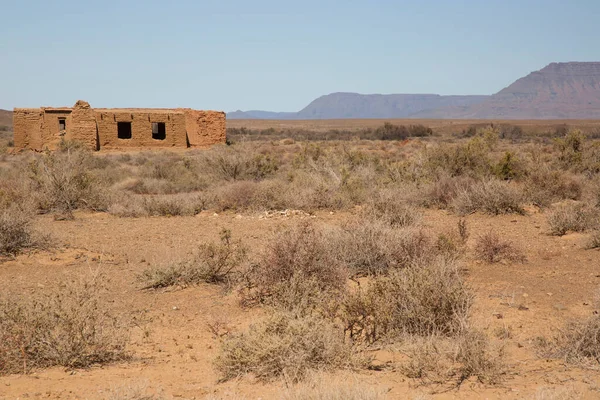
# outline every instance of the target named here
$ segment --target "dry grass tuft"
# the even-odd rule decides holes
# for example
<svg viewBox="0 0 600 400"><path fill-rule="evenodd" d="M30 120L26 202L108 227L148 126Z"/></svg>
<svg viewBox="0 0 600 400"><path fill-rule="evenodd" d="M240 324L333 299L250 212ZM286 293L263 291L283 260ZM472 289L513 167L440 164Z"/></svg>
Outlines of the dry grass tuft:
<svg viewBox="0 0 600 400"><path fill-rule="evenodd" d="M363 212L366 218L376 220L382 221L393 227L407 227L416 225L420 223L423 214L416 208L411 206L404 201L397 192L383 191L375 195L367 204Z"/></svg>
<svg viewBox="0 0 600 400"><path fill-rule="evenodd" d="M461 190L454 199L452 203L452 208L460 215L467 215L479 211L490 215L509 214L525 214L522 206L523 196L519 189L515 187L510 183L497 180L485 180L472 185L469 188Z"/></svg>
<svg viewBox="0 0 600 400"><path fill-rule="evenodd" d="M304 221L273 236L267 245L258 263L251 268L246 275L246 283L244 296L244 302L266 302L286 308L295 304L313 304L315 299L314 295L332 295L344 291L347 279L346 269L329 243L328 233L308 221Z"/></svg>
<svg viewBox="0 0 600 400"><path fill-rule="evenodd" d="M597 369L600 365L600 316L595 315L583 321L573 322L567 325L560 333L554 344L555 347L552 355L563 358L570 363L592 366Z"/></svg>
<svg viewBox="0 0 600 400"><path fill-rule="evenodd" d="M45 246L48 242L48 238L41 236L35 232L32 226L32 216L31 212L25 210L16 205L12 205L8 207L0 210L0 256L15 256L20 253L25 249L27 249Z"/></svg>
<svg viewBox="0 0 600 400"><path fill-rule="evenodd" d="M424 384L445 385L450 383L454 386L458 386L467 379L474 377L480 382L486 384L498 384L506 372L506 367L503 360L504 356L503 349L491 346L486 336L480 332L468 330L463 332L458 337L450 339L433 335L428 337L420 338L407 338L404 350L411 359L401 367L401 371L408 377L421 380Z"/></svg>
<svg viewBox="0 0 600 400"><path fill-rule="evenodd" d="M193 258L173 265L167 268L151 268L144 271L140 278L145 284L144 289L169 287L170 286L185 286L202 283L232 283L233 275L240 270L247 258L247 250L239 241L232 241L230 230L221 230L220 244L209 243L200 245L197 252Z"/></svg>
<svg viewBox="0 0 600 400"><path fill-rule="evenodd" d="M439 259L428 265L393 271L389 275L376 278L365 288L348 295L343 305L342 319L351 338L372 343L380 339L408 334L420 336L438 335L449 336L456 335L463 331L467 324L473 299L473 294L460 275L456 264Z"/></svg>
<svg viewBox="0 0 600 400"><path fill-rule="evenodd" d="M352 379L352 377L344 379L325 377L318 375L314 377L311 377L305 382L299 384L287 391L284 397L285 400L382 400L386 398L385 391L379 388L369 386L361 382L356 378Z"/></svg>
<svg viewBox="0 0 600 400"><path fill-rule="evenodd" d="M547 219L550 226L551 234L561 236L570 231L575 232L580 232L597 227L599 223L598 221L600 214L598 210L591 207L585 203L575 202L571 202L557 206L548 216Z"/></svg>
<svg viewBox="0 0 600 400"><path fill-rule="evenodd" d="M248 332L228 337L223 344L220 355L214 363L225 381L251 373L259 381L270 381L281 377L290 382L297 382L305 378L310 370L331 371L339 369L350 369L365 365L368 361L345 342L343 332L327 321L314 316L308 316L297 318L287 314L274 314L265 321L252 327Z"/></svg>
<svg viewBox="0 0 600 400"><path fill-rule="evenodd" d="M87 367L94 364L104 364L124 359L128 356L125 350L127 338L123 323L120 319L108 311L100 296L102 288L97 278L89 281L67 283L56 290L26 299L17 298L1 299L0 304L0 374L27 373L34 369L61 366L72 368Z"/></svg>
<svg viewBox="0 0 600 400"><path fill-rule="evenodd" d="M488 263L496 263L504 261L522 263L526 261L526 258L522 250L516 247L512 242L501 239L499 235L496 232L490 231L478 237L475 248L475 254L478 259Z"/></svg>
<svg viewBox="0 0 600 400"><path fill-rule="evenodd" d="M590 237L586 246L587 249L599 249L600 247L600 231L596 230L597 231L594 231Z"/></svg>

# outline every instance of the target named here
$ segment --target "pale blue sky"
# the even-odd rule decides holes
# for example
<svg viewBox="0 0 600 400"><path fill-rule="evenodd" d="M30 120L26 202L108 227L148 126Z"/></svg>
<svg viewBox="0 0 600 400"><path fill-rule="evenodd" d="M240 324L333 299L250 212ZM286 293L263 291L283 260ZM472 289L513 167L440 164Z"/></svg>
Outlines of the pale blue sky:
<svg viewBox="0 0 600 400"><path fill-rule="evenodd" d="M600 61L599 25L600 21L600 0L440 0L402 1L382 0L364 1L310 0L291 2L271 0L197 0L97 1L77 0L0 0L0 108L9 109L16 106L71 105L78 99L85 99L95 107L190 107L199 109L297 111L319 96L333 92L390 93L492 94L516 79L555 61Z"/></svg>

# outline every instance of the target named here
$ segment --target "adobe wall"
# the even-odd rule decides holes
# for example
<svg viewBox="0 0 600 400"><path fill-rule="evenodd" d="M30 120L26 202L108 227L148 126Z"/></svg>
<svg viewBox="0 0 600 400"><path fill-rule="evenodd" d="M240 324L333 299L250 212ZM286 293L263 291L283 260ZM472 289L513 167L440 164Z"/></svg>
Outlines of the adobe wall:
<svg viewBox="0 0 600 400"><path fill-rule="evenodd" d="M96 115L94 111L86 101L78 100L66 121L66 131L65 140L76 140L82 143L91 150L98 150Z"/></svg>
<svg viewBox="0 0 600 400"><path fill-rule="evenodd" d="M191 147L206 147L212 145L226 142L226 117L224 112L216 111L206 111L187 109L183 109L186 119L186 126L189 142Z"/></svg>
<svg viewBox="0 0 600 400"><path fill-rule="evenodd" d="M45 150L43 149L56 150L63 136L66 136L66 131L61 131L59 128L59 119L68 119L71 113L71 109L42 108L42 116L40 128L41 138L42 145L34 150ZM67 130L70 128L67 122Z"/></svg>
<svg viewBox="0 0 600 400"><path fill-rule="evenodd" d="M198 147L206 147L214 144L226 142L226 117L224 112L186 109L93 109L87 102L79 100L73 108L53 108L45 107L33 109L15 108L13 116L14 122L15 147L19 149L30 149L40 151L46 149L55 150L62 139L79 141L92 150L131 148ZM118 137L118 122L131 122L131 138L127 139ZM163 140L153 138L152 123L164 123L166 132ZM61 130L60 119L65 119L66 128Z"/></svg>
<svg viewBox="0 0 600 400"><path fill-rule="evenodd" d="M23 149L42 150L42 144L40 128L43 113L41 109L30 109L14 108L13 119L14 143L16 149Z"/></svg>
<svg viewBox="0 0 600 400"><path fill-rule="evenodd" d="M167 110L152 110L134 109L130 110L120 109L104 109L95 111L95 115L100 149L136 148L137 147L155 148L164 147L187 147L186 136L186 125L184 113ZM152 122L161 122L165 123L166 131L166 136L164 140L152 139ZM131 122L132 135L131 139L118 139L118 122Z"/></svg>

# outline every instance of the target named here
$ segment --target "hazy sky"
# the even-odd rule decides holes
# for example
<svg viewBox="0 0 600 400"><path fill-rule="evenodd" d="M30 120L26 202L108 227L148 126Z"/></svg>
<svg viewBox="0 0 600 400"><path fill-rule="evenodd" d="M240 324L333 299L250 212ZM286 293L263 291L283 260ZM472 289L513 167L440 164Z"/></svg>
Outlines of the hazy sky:
<svg viewBox="0 0 600 400"><path fill-rule="evenodd" d="M78 99L86 99L94 107L190 107L199 109L297 111L319 96L333 92L390 93L492 94L516 79L555 61L600 61L599 23L600 19L600 0L397 0L345 1L223 0L69 1L0 0L0 108L71 105Z"/></svg>

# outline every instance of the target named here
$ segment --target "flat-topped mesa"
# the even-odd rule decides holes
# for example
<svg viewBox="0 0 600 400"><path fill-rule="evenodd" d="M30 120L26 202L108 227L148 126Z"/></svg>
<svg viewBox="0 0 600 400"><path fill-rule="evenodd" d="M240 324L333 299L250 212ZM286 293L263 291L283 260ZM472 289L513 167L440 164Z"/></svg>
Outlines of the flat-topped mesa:
<svg viewBox="0 0 600 400"><path fill-rule="evenodd" d="M15 144L16 149L28 149L40 151L45 149L54 150L63 139L80 142L91 150L140 148L203 147L226 142L226 118L224 112L195 110L187 108L167 109L93 109L87 102L80 100L72 108L66 107L15 108L13 113Z"/></svg>

